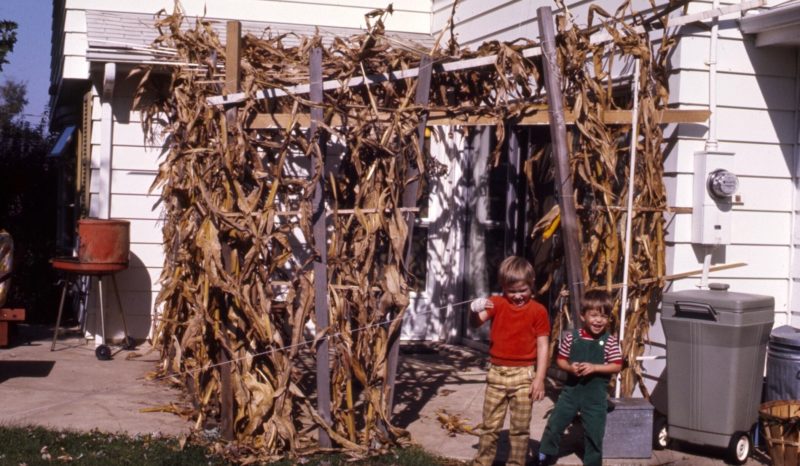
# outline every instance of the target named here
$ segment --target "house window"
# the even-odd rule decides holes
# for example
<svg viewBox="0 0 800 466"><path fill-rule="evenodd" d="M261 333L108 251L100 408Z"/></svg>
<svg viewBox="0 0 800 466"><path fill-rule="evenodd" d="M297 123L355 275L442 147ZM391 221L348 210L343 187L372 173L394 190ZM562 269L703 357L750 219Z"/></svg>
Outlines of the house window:
<svg viewBox="0 0 800 466"><path fill-rule="evenodd" d="M415 216L412 237L410 262L408 266L414 280L410 285L413 291L419 293L424 293L427 289L427 280L429 245L429 230L431 222L429 215L429 204L431 185L429 178L430 174L426 172L426 176L421 180L420 187L422 191L416 206L419 210ZM430 131L426 129L423 147L423 153L430 155L431 137Z"/></svg>

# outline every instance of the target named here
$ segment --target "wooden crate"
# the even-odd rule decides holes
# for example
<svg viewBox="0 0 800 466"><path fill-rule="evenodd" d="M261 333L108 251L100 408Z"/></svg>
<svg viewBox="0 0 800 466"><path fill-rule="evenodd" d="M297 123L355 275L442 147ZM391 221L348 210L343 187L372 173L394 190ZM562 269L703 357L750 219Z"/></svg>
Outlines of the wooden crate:
<svg viewBox="0 0 800 466"><path fill-rule="evenodd" d="M800 462L800 400L777 400L764 403L760 406L759 414L765 437L767 439L769 455L774 466L798 466Z"/></svg>
<svg viewBox="0 0 800 466"><path fill-rule="evenodd" d="M25 309L19 308L2 308L0 311L0 347L6 347L9 343L8 332L9 326L9 322L22 321L25 319Z"/></svg>

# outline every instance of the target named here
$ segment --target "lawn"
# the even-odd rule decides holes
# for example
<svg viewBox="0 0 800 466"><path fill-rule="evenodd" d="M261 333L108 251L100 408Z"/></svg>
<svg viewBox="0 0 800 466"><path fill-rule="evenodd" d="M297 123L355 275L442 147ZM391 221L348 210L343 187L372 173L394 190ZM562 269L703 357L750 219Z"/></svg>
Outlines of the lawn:
<svg viewBox="0 0 800 466"><path fill-rule="evenodd" d="M96 432L81 432L49 430L39 427L14 427L0 426L0 465L42 465L63 464L107 466L112 465L228 465L233 464L213 454L202 446L187 442L182 447L178 439L154 436L129 436ZM416 447L412 447L363 461L353 462L343 456L329 455L308 458L301 461L284 461L272 463L276 466L288 466L301 463L305 466L368 465L403 466L456 466L464 463L435 457Z"/></svg>

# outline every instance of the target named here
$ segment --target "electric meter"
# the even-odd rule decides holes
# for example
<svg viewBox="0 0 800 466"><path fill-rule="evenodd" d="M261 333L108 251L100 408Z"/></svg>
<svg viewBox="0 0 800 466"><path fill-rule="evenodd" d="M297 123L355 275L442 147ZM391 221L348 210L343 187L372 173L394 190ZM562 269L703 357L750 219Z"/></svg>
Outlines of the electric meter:
<svg viewBox="0 0 800 466"><path fill-rule="evenodd" d="M717 199L724 198L728 198L732 196L737 192L739 183L737 175L725 169L717 169L708 174L707 185L710 194Z"/></svg>
<svg viewBox="0 0 800 466"><path fill-rule="evenodd" d="M731 238L731 222L733 203L733 196L737 193L739 182L734 172L734 153L715 151L703 151L694 154L694 161L692 215L692 242L696 244L716 246L730 244Z"/></svg>

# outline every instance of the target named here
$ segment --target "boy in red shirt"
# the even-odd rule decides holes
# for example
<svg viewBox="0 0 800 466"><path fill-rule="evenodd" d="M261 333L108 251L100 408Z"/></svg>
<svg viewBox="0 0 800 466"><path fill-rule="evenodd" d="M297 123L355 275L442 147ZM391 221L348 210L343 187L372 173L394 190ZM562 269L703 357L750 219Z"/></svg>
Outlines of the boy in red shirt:
<svg viewBox="0 0 800 466"><path fill-rule="evenodd" d="M581 316L582 328L565 335L561 342L557 359L557 366L568 373L568 378L547 423L541 441L538 461L540 465L548 465L557 457L561 435L579 411L585 432L583 464L597 466L602 465L602 449L607 409L607 389L611 376L621 370L622 360L618 339L609 333L608 326L612 311L612 301L610 295L604 291L593 290L585 293L581 306Z"/></svg>
<svg viewBox="0 0 800 466"><path fill-rule="evenodd" d="M523 258L511 255L500 264L498 278L504 295L476 299L471 305L470 324L476 328L491 319L490 344L490 366L487 373L487 383L484 402L482 428L477 455L473 462L474 466L488 466L493 463L496 452L497 438L509 407L511 412L509 433L510 449L507 465L525 465L528 450L532 403L541 400L544 396L550 327L548 313L541 304L532 299L535 276L532 265Z"/></svg>

